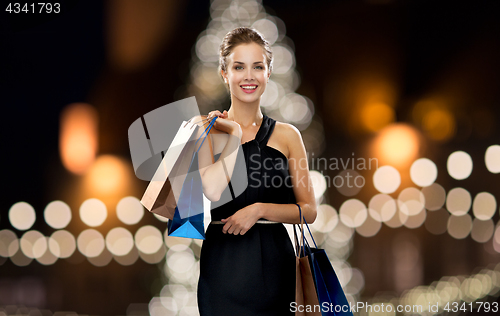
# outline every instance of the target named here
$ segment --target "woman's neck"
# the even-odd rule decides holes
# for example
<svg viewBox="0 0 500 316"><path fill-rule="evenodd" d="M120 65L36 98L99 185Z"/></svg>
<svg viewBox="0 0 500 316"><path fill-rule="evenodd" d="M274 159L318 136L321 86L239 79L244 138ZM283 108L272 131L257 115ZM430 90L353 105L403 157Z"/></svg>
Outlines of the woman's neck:
<svg viewBox="0 0 500 316"><path fill-rule="evenodd" d="M235 98L232 98L232 103L228 112L228 118L238 123L243 128L247 128L252 126L256 126L260 125L263 119L263 115L260 108L260 99L252 103L244 103L239 100Z"/></svg>

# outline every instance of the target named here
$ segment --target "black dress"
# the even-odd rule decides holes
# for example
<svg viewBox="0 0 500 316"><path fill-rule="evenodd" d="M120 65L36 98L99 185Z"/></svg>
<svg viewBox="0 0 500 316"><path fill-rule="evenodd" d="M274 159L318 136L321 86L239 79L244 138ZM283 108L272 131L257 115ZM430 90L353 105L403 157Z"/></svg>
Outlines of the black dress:
<svg viewBox="0 0 500 316"><path fill-rule="evenodd" d="M295 257L294 250L287 231L283 223L256 223L243 235L225 234L221 231L224 224L210 223L206 231L206 238L203 242L200 257L200 273L197 294L200 316L238 316L293 315L290 310L295 299ZM266 145L274 129L276 121L265 115L254 140L242 144L248 178L248 185L242 194L235 197L231 181L222 195L233 197L229 203L212 202L211 213L212 220L217 221L230 216L240 209L256 202L287 204L296 202L288 170L288 161L285 155L278 150Z"/></svg>

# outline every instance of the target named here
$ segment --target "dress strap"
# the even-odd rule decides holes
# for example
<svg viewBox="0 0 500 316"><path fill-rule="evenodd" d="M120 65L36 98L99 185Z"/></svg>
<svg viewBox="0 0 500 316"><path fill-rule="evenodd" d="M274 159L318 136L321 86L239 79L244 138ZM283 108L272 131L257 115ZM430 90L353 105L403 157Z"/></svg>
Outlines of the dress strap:
<svg viewBox="0 0 500 316"><path fill-rule="evenodd" d="M259 147L262 148L266 146L269 139L274 129L276 122L277 121L273 119L265 115L264 114L262 125L257 135L256 134L256 139L259 143Z"/></svg>

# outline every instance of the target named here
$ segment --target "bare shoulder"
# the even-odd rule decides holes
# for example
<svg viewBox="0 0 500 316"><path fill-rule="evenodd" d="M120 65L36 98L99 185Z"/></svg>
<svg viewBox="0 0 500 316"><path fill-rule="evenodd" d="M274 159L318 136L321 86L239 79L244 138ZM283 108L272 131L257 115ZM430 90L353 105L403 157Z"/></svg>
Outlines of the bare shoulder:
<svg viewBox="0 0 500 316"><path fill-rule="evenodd" d="M276 121L275 127L271 138L268 142L269 146L273 147L283 152L286 157L289 159L293 152L296 152L296 146L302 146L302 137L300 131L293 125L288 123Z"/></svg>
<svg viewBox="0 0 500 316"><path fill-rule="evenodd" d="M279 136L287 139L288 140L288 144L296 142L300 142L302 141L302 137L301 133L298 129L298 128L291 124L283 122L276 121L275 130L274 132L278 134Z"/></svg>

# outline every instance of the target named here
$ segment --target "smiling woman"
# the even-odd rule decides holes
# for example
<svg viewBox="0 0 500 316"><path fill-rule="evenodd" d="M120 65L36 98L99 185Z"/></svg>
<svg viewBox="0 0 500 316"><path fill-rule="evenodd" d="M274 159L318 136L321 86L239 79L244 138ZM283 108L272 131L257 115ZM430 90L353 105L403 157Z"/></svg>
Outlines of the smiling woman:
<svg viewBox="0 0 500 316"><path fill-rule="evenodd" d="M271 73L273 56L268 43L257 30L241 27L229 32L225 37L220 48L220 75L229 88L231 99L231 107L227 112L214 111L209 113L208 118L217 117L210 134L230 134L225 138L212 137L212 143L216 162L212 162L208 141L200 150L199 161L204 193L211 202L211 213L212 221L207 228L200 256L200 272L198 288L198 308L201 316L250 315L293 315L292 304L295 300L295 257L294 250L284 223L300 223L298 203L307 222L312 223L316 217L316 204L308 167L305 149L300 132L292 125L275 121L261 112L260 102ZM233 174L240 170L245 170L243 190L238 190L243 184ZM289 159L305 161L305 164L288 164ZM238 160L242 151L244 163Z"/></svg>

